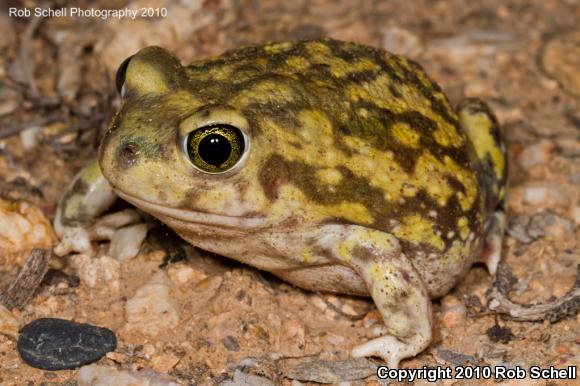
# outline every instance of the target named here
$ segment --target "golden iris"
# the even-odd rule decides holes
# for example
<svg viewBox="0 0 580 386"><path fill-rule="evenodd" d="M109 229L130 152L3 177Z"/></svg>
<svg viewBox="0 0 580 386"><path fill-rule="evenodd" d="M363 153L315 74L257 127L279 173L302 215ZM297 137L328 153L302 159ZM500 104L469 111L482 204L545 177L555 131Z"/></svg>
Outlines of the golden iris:
<svg viewBox="0 0 580 386"><path fill-rule="evenodd" d="M190 133L187 139L187 150L189 158L195 166L203 171L210 173L219 173L224 172L230 169L239 161L243 154L245 146L243 134L238 128L228 125L213 125L200 128Z"/></svg>

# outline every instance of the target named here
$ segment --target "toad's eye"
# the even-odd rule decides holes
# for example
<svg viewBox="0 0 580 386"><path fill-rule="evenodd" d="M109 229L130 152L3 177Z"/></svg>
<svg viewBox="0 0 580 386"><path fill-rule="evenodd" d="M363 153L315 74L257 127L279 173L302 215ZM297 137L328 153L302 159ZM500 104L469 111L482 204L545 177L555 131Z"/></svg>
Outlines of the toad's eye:
<svg viewBox="0 0 580 386"><path fill-rule="evenodd" d="M203 172L215 174L226 172L234 167L242 157L246 148L244 135L239 129L230 125L221 124L215 125L205 126L195 130L188 135L186 145L187 155L195 167Z"/></svg>

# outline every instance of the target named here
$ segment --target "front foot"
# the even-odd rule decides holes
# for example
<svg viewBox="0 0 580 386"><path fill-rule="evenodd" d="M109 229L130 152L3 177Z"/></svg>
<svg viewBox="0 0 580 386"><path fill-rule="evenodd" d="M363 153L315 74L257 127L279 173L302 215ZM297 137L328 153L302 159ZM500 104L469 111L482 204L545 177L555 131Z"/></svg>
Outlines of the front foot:
<svg viewBox="0 0 580 386"><path fill-rule="evenodd" d="M111 240L116 231L126 226L135 224L141 222L141 217L135 209L126 209L99 218L91 225L84 226L62 227L59 244L54 249L54 253L59 256L64 256L70 253L78 253L92 256L93 252L92 241Z"/></svg>
<svg viewBox="0 0 580 386"><path fill-rule="evenodd" d="M112 188L101 172L98 164L95 160L80 170L64 193L58 205L54 223L55 230L61 241L54 249L55 254L61 256L74 252L92 256L93 252L92 241L105 240L111 240L115 231L122 227L140 222L142 218L135 209L129 209L107 215L101 216L116 201L117 197Z"/></svg>

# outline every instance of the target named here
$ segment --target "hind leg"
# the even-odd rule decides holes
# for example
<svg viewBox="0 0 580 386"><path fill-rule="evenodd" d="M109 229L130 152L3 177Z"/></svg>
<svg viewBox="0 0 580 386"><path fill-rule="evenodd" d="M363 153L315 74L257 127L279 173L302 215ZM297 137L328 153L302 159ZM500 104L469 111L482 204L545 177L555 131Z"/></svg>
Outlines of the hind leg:
<svg viewBox="0 0 580 386"><path fill-rule="evenodd" d="M390 368L397 368L401 360L417 355L428 347L432 338L432 326L431 303L428 292L421 278L408 258L404 255L396 238L390 234L357 226L326 226L323 242L325 249L330 249L338 260L354 268L364 281L372 298L384 321L386 329L386 334L355 347L351 354L356 357L375 356L382 358Z"/></svg>
<svg viewBox="0 0 580 386"><path fill-rule="evenodd" d="M482 254L480 260L486 264L490 274L495 275L500 258L502 241L506 223L505 205L508 164L506 154L506 150L501 131L496 118L492 111L482 100L471 98L463 101L459 107L459 116L461 125L473 146L481 168L483 181L482 185L486 196L485 207L486 212L496 211L487 220L485 232L486 237Z"/></svg>

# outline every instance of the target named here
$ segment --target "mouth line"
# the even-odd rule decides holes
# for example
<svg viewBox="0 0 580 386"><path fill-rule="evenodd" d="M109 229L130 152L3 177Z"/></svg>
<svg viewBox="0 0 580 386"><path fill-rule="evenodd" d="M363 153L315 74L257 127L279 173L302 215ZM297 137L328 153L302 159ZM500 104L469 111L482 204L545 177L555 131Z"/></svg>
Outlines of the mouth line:
<svg viewBox="0 0 580 386"><path fill-rule="evenodd" d="M243 228L247 229L254 228L259 228L265 226L265 219L256 217L229 216L191 210L187 210L170 207L157 203L145 200L128 193L122 191L117 188L114 188L115 193L121 198L139 208L156 216L168 217L173 220L179 221L191 224L214 226L233 228Z"/></svg>

